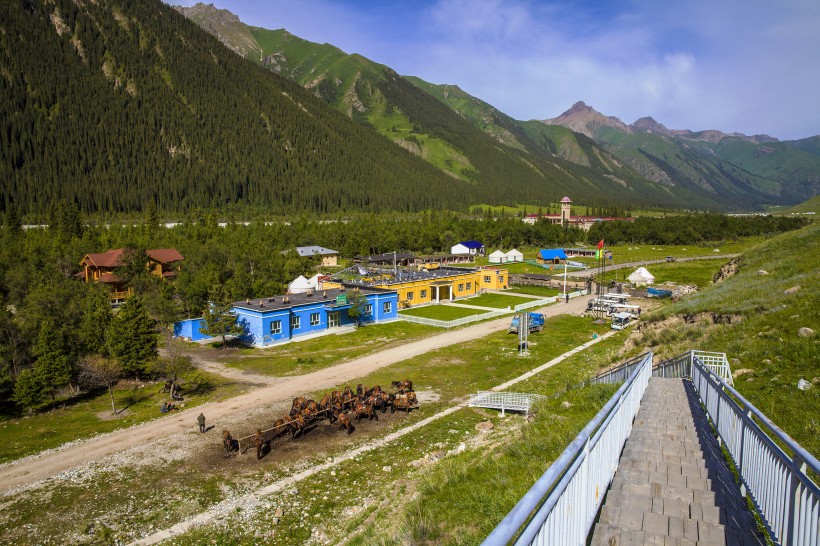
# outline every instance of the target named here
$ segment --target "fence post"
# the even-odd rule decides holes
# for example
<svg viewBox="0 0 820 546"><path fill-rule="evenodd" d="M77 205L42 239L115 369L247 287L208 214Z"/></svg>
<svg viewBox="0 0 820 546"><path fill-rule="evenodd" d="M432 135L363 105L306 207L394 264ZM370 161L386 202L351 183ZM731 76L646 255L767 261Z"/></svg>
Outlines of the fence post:
<svg viewBox="0 0 820 546"><path fill-rule="evenodd" d="M796 513L800 502L798 489L800 481L792 472L789 476L789 483L790 481L787 515L787 524L784 530L785 532L782 538L782 544L797 544L796 539L798 523L799 519ZM806 462L801 460L797 454L792 457L793 467L793 472L798 471L804 475L808 472Z"/></svg>

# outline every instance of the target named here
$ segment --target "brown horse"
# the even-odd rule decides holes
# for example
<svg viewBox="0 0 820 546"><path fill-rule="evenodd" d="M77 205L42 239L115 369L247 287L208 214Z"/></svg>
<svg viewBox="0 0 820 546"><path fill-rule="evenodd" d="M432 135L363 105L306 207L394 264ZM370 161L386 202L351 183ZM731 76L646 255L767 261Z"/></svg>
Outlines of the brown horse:
<svg viewBox="0 0 820 546"><path fill-rule="evenodd" d="M413 391L413 384L411 380L407 379L400 381L391 381L391 387L397 390L401 394L411 391Z"/></svg>
<svg viewBox="0 0 820 546"><path fill-rule="evenodd" d="M256 449L256 454L257 460L260 460L262 456L262 450L264 442L264 438L261 429L258 427L256 433L253 438Z"/></svg>
<svg viewBox="0 0 820 546"><path fill-rule="evenodd" d="M375 418L378 422L378 415L374 410L373 406L362 402L360 402L355 405L354 410L357 417L357 421L361 421L362 417L367 417L370 422Z"/></svg>
<svg viewBox="0 0 820 546"><path fill-rule="evenodd" d="M408 393L396 395L392 405L391 413L392 413L399 409L405 409L409 413L414 408L418 406L418 402L414 391L406 392Z"/></svg>
<svg viewBox="0 0 820 546"><path fill-rule="evenodd" d="M284 418L280 418L275 421L273 425L273 439L277 438L287 433L288 431L289 417Z"/></svg>
<svg viewBox="0 0 820 546"><path fill-rule="evenodd" d="M334 417L340 424L340 430L347 429L347 433L351 434L355 428L351 422L350 415L342 411L334 412Z"/></svg>
<svg viewBox="0 0 820 546"><path fill-rule="evenodd" d="M290 423L290 428L293 438L302 433L306 425L306 421L304 417L300 414L292 417Z"/></svg>
<svg viewBox="0 0 820 546"><path fill-rule="evenodd" d="M222 442L228 454L235 450L238 450L238 443L227 429L225 429L222 434L223 442Z"/></svg>

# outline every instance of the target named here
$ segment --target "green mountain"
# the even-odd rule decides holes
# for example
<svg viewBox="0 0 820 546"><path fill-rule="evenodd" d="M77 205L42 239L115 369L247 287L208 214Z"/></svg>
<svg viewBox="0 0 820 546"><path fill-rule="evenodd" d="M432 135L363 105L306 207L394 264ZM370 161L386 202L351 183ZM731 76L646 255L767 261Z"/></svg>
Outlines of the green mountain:
<svg viewBox="0 0 820 546"><path fill-rule="evenodd" d="M475 202L499 197L494 186L453 179L333 109L299 86L233 54L215 39L159 0L123 3L107 0L88 2L44 1L0 2L0 185L0 209L14 203L21 213L44 215L55 201L75 202L82 212L137 211L153 201L159 210L177 212L203 207L243 206L275 215L297 211L463 209ZM524 199L533 195L521 193L510 187L510 198ZM543 199L549 194L543 187L532 192Z"/></svg>
<svg viewBox="0 0 820 546"><path fill-rule="evenodd" d="M817 147L816 140L808 139L794 143L782 142L765 135L746 136L737 133L727 134L717 131L704 131L670 130L651 118L641 118L630 126L616 118L603 115L580 101L558 117L543 121L547 125L564 127L588 136L647 178L670 187L685 188L695 193L704 193L740 208L757 208L765 204L794 204L820 193L820 160L812 150Z"/></svg>
<svg viewBox="0 0 820 546"><path fill-rule="evenodd" d="M690 200L644 178L605 152L590 139L585 139L582 145L569 143L574 140L563 133L553 138L550 130L532 130L535 138L516 121L482 102L489 123L481 123L480 116L468 117L441 99L446 95L480 103L457 88L431 85L415 78L401 77L388 67L373 62L359 55L350 55L331 45L311 43L285 31L246 27L256 41L256 46L246 47L245 58L259 62L278 74L292 79L356 121L374 128L377 132L420 157L458 181L496 187L492 202L511 201L511 192L530 195L524 202L533 202L538 193L545 192L555 201L568 192L579 200L596 203L611 202L633 206L639 203L684 206ZM238 21L212 6L197 5L193 8L175 8L208 29L231 27L231 31L222 30L217 34L234 52L242 49L233 37L243 35L236 27ZM589 148L594 160L573 161L572 154ZM213 19L202 16L209 11Z"/></svg>

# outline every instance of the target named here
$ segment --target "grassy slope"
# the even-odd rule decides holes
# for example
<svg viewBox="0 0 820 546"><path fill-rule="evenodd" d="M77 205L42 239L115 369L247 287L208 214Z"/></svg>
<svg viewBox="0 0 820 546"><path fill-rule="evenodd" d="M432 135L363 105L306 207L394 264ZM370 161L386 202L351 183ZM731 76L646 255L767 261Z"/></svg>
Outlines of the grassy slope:
<svg viewBox="0 0 820 546"><path fill-rule="evenodd" d="M820 377L820 340L817 333L810 337L799 337L798 330L804 326L820 333L820 311L817 294L820 289L820 271L817 267L817 257L820 252L820 225L814 224L799 231L775 237L744 253L739 272L734 276L675 304L652 316L648 320L661 320L692 313L706 319L687 324L678 321L659 335L648 328L641 343L655 345L667 355L677 354L689 348L726 352L734 370L744 368L754 371L737 379L736 388L780 427L817 457L820 452L820 383L805 391L797 390L797 383L802 377L810 382ZM712 314L733 315L733 324L712 324ZM784 291L798 286L799 290L790 295ZM767 275L758 274L762 269Z"/></svg>

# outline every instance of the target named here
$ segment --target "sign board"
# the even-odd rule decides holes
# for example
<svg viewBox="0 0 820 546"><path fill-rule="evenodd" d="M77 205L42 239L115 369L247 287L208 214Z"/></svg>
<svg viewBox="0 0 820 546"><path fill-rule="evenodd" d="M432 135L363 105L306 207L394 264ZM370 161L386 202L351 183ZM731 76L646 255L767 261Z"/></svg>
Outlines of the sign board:
<svg viewBox="0 0 820 546"><path fill-rule="evenodd" d="M339 305L343 305L347 304L347 295L345 294L338 294L336 298L336 304Z"/></svg>

